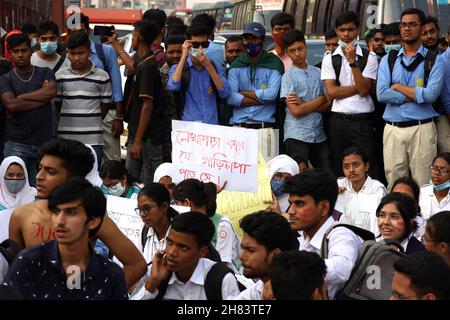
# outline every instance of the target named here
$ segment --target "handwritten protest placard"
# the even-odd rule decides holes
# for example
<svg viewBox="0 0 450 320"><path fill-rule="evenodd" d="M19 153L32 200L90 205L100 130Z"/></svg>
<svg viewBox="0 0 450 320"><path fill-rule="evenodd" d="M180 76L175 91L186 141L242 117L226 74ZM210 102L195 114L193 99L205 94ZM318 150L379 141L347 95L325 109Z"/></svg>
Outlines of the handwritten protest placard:
<svg viewBox="0 0 450 320"><path fill-rule="evenodd" d="M186 179L193 178L206 182L213 182L220 187L227 181L226 190L249 192L258 192L257 182L258 166L258 134L257 130L221 126L172 120L172 142L173 178L176 183Z"/></svg>
<svg viewBox="0 0 450 320"><path fill-rule="evenodd" d="M256 193L229 191L224 190L217 195L217 213L228 216L231 220L236 231L242 240L243 232L241 228L240 230L239 223L240 219L249 214L254 212L266 209L268 205L263 203L266 201L272 201L272 196L268 168L264 159L260 153L258 164L258 192Z"/></svg>

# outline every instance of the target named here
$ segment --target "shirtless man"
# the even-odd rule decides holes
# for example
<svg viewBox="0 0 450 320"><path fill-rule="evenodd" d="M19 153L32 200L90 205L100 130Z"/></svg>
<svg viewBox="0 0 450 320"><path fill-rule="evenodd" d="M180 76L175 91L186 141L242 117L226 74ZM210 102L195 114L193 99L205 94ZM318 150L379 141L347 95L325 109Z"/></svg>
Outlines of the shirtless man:
<svg viewBox="0 0 450 320"><path fill-rule="evenodd" d="M62 139L55 139L41 146L41 152L38 173L36 177L37 183L36 187L38 200L32 203L16 208L12 214L9 226L9 237L16 242L21 249L50 241L55 239L51 221L51 212L48 208L48 196L56 187L72 177L85 177L93 166L94 158L89 148L77 141ZM106 216L96 235L124 265L123 269L128 288L130 288L145 274L147 269L145 260L142 255L127 237L122 233L111 219Z"/></svg>

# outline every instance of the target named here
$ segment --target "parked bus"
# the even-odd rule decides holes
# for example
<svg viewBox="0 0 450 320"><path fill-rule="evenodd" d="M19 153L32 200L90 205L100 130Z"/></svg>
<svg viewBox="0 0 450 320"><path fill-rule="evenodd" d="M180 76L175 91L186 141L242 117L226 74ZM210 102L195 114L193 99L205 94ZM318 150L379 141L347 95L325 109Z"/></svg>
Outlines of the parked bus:
<svg viewBox="0 0 450 320"><path fill-rule="evenodd" d="M231 25L233 13L233 6L234 6L232 2L217 2L215 3L197 3L193 5L192 14L193 18L194 17L199 14L205 13L214 17L216 21L216 26L217 30L231 30Z"/></svg>
<svg viewBox="0 0 450 320"><path fill-rule="evenodd" d="M355 11L359 16L361 21L360 38L364 38L365 32L369 29L375 28L377 25L400 21L401 12L406 9L413 7L421 9L428 15L435 16L438 20L440 25L441 33L446 33L449 25L450 5L448 0L424 0L420 1L414 0L285 0L282 10L295 16L296 28L303 30L308 35L314 34L323 35L334 26L334 22L337 16L341 13L348 10Z"/></svg>
<svg viewBox="0 0 450 320"><path fill-rule="evenodd" d="M233 10L233 14L231 26L231 29L236 30L241 30L246 23L253 22L258 22L264 25L267 31L270 31L271 29L270 21L274 15L282 11L283 7L283 0L242 0L234 3Z"/></svg>

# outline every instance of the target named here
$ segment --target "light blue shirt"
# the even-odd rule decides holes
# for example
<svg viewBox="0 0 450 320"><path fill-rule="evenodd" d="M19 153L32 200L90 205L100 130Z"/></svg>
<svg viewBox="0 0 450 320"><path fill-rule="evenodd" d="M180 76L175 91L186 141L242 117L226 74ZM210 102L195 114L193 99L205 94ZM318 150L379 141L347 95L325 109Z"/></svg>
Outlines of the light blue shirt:
<svg viewBox="0 0 450 320"><path fill-rule="evenodd" d="M406 96L394 90L390 89L391 83L391 76L388 61L388 54L381 61L379 68L377 84L377 95L379 102L387 104L383 117L384 120L392 122L402 122L414 120L424 120L438 116L432 105L440 95L443 84L445 67L441 56L437 56L435 63L431 71L426 88L423 87L424 71L424 62L418 65L414 71L409 72L403 68L400 62L402 58L405 65L410 65L416 57L420 54L425 58L426 54L429 51L421 45L417 53L411 58L405 55L403 47L399 52L393 71L392 78L392 84L397 83L416 88L415 93L415 101L405 102Z"/></svg>
<svg viewBox="0 0 450 320"><path fill-rule="evenodd" d="M108 70L106 70L101 60L97 54L95 46L95 42L91 41L91 58L94 62L97 67L102 69L108 72L110 76L112 85L113 103L122 102L123 98L122 85L121 81L122 81L120 73L119 65L117 61L117 57L113 48L109 45L102 45L103 47L106 62L108 66Z"/></svg>
<svg viewBox="0 0 450 320"><path fill-rule="evenodd" d="M440 99L444 109L447 115L450 115L450 48L448 48L441 56L443 60L445 67L444 78L444 82L441 93Z"/></svg>
<svg viewBox="0 0 450 320"><path fill-rule="evenodd" d="M217 65L223 65L221 64L225 61L224 54L224 45L221 45L217 44L210 40L207 41L209 41L209 45L207 55L208 59L212 61Z"/></svg>
<svg viewBox="0 0 450 320"><path fill-rule="evenodd" d="M315 66L308 65L306 70L297 67L293 65L283 76L281 85L280 98L286 98L291 92L295 92L304 102L309 102L319 97L324 95L324 87L321 78L321 70ZM286 106L286 117L284 127L284 140L290 139L294 139L309 143L319 143L325 141L326 137L323 125L323 121L322 114L318 112L312 112L306 115L299 117L294 117Z"/></svg>
<svg viewBox="0 0 450 320"><path fill-rule="evenodd" d="M230 85L231 93L227 101L229 105L233 106L233 115L230 120L230 124L237 124L250 121L259 122L266 122L275 123L276 101L280 89L281 81L281 75L277 70L261 67L257 67L255 71L255 77L252 83L250 79L250 66L238 68L231 68L228 73L228 80ZM239 91L254 91L260 103L259 105L242 107L241 104L244 97Z"/></svg>
<svg viewBox="0 0 450 320"><path fill-rule="evenodd" d="M190 70L189 86L185 96L185 105L183 110L182 119L184 121L193 121L211 124L219 124L216 99L211 84L211 80L208 72L206 68L197 69L193 64L190 56L187 60ZM223 85L222 89L217 88L220 98L225 99L229 96L230 92L229 84L224 75L224 71L220 64L215 63L216 69L219 76L222 81ZM177 91L181 89L181 81L175 82L173 80L173 75L178 65L178 64L171 66L169 73L169 79L167 83L167 86L170 91Z"/></svg>

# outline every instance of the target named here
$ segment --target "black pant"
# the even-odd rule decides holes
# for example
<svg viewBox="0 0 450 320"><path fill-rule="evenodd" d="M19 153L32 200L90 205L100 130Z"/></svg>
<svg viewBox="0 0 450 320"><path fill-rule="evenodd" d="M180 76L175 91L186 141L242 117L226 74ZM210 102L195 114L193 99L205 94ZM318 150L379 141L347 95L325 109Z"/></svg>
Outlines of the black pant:
<svg viewBox="0 0 450 320"><path fill-rule="evenodd" d="M332 163L331 158L330 150L326 141L319 143L309 143L305 142L295 139L290 139L285 140L284 145L287 155L291 156L295 155L299 155L305 159L306 161L310 161L314 168L322 168L331 173L334 172Z"/></svg>
<svg viewBox="0 0 450 320"><path fill-rule="evenodd" d="M372 119L352 120L339 118L336 114L332 113L330 118L329 129L329 144L333 159L335 169L335 173L337 177L343 176L342 163L342 156L345 149L351 146L357 146L365 152L369 159L370 164L369 171L369 175L375 179L379 179L377 160L374 156L374 129Z"/></svg>

